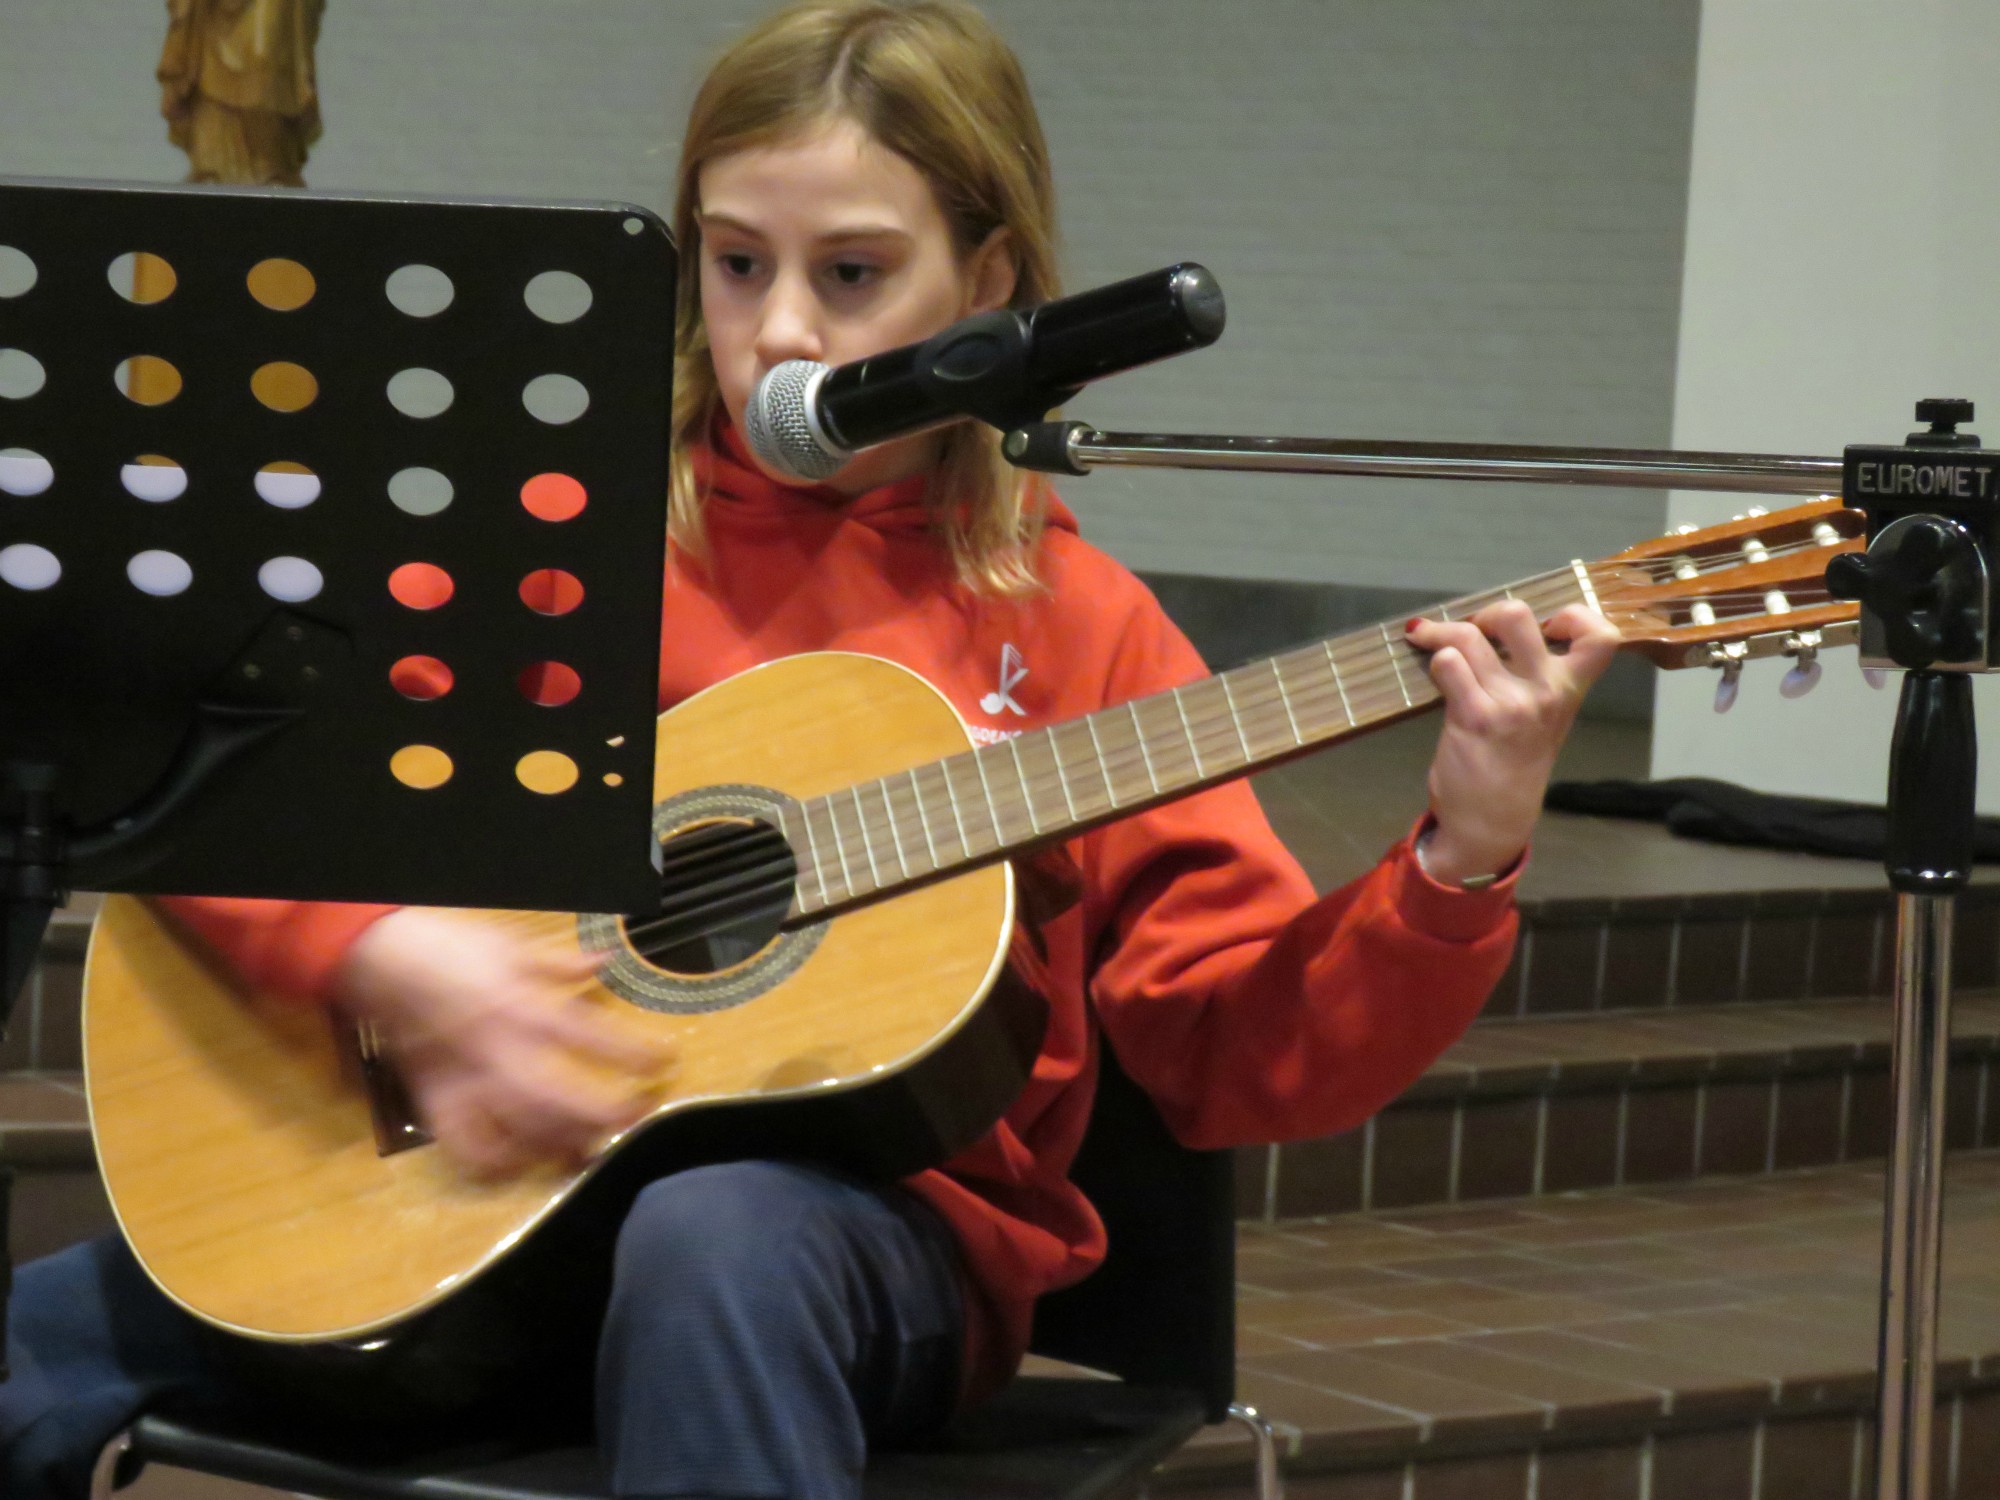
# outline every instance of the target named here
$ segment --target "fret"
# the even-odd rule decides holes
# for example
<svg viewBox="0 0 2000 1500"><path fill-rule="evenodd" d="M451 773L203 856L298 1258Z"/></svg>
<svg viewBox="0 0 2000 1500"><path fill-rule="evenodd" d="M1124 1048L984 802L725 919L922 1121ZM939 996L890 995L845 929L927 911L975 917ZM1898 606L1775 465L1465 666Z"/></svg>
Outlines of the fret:
<svg viewBox="0 0 2000 1500"><path fill-rule="evenodd" d="M795 864L800 863L798 841L791 828L791 814L794 808L799 808L806 837L805 860L800 873L808 865L819 890L818 904L824 906L827 901L823 878L820 873L817 854L811 832L810 823L797 803L789 802L779 808L779 827L794 855ZM804 890L800 889L798 895L801 905L806 898Z"/></svg>
<svg viewBox="0 0 2000 1500"><path fill-rule="evenodd" d="M1020 786L1022 799L1030 824L1031 835L1039 836L1041 830L1040 820L1034 807L1033 795L1019 749L1020 735L1014 735L1006 741Z"/></svg>
<svg viewBox="0 0 2000 1500"><path fill-rule="evenodd" d="M1302 747L1306 742L1298 723L1277 657L1269 658L1269 663L1294 744Z"/></svg>
<svg viewBox="0 0 2000 1500"><path fill-rule="evenodd" d="M1578 588L1580 600L1593 610L1602 612L1600 601L1591 579L1588 567L1580 560L1576 560L1571 563L1569 571L1569 581L1573 581Z"/></svg>
<svg viewBox="0 0 2000 1500"><path fill-rule="evenodd" d="M1108 810L1116 811L1120 805L1115 786L1111 780L1110 767L1102 746L1097 729L1098 714L1092 714L1082 720L1090 736L1094 756L1100 775L1104 782Z"/></svg>
<svg viewBox="0 0 2000 1500"><path fill-rule="evenodd" d="M888 824L891 839L895 852L899 869L904 880L911 878L911 872L904 854L902 836L896 818L891 797L886 779L878 778L876 783Z"/></svg>
<svg viewBox="0 0 2000 1500"><path fill-rule="evenodd" d="M952 811L961 847L961 858L969 860L973 855L973 849L966 832L961 806L951 780L950 767L951 761L947 759L938 763L945 784L947 797Z"/></svg>
<svg viewBox="0 0 2000 1500"><path fill-rule="evenodd" d="M1154 793L1158 794L1161 790L1160 784L1154 768L1144 729L1137 712L1137 700L1128 702L1127 706L1149 782Z"/></svg>
<svg viewBox="0 0 2000 1500"><path fill-rule="evenodd" d="M979 779L991 822L995 846L1003 845L1007 840L993 795L985 764L986 757L982 751L974 750L971 754Z"/></svg>
<svg viewBox="0 0 2000 1500"><path fill-rule="evenodd" d="M829 796L818 800L825 808L832 833L831 841L838 859L847 896L856 894L856 887L847 859L844 836L841 832L833 798Z"/></svg>
<svg viewBox="0 0 2000 1500"><path fill-rule="evenodd" d="M1335 643L1330 639L1322 643L1323 648L1343 710L1351 727L1358 723L1341 676L1338 662L1333 649Z"/></svg>
<svg viewBox="0 0 2000 1500"><path fill-rule="evenodd" d="M925 845L933 870L941 869L943 865L938 853L920 785L917 780L915 769L911 768L907 775Z"/></svg>
<svg viewBox="0 0 2000 1500"><path fill-rule="evenodd" d="M1415 706L1404 677L1396 643L1390 634L1386 622L1379 627L1395 674L1397 685L1407 707Z"/></svg>
<svg viewBox="0 0 2000 1500"><path fill-rule="evenodd" d="M1043 734L1055 769L1057 783L1062 794L1069 821L1072 825L1080 821L1076 806L1069 787L1067 773L1063 763L1059 744L1056 737L1056 730L1052 727Z"/></svg>
<svg viewBox="0 0 2000 1500"><path fill-rule="evenodd" d="M1205 774L1198 745L1183 702L1180 687L1177 686L1170 691L1194 764L1196 778L1200 780Z"/></svg>
<svg viewBox="0 0 2000 1500"><path fill-rule="evenodd" d="M884 883L877 862L869 832L866 811L860 799L859 788L855 785L850 791L860 829L873 887L879 890Z"/></svg>
<svg viewBox="0 0 2000 1500"><path fill-rule="evenodd" d="M1218 676L1215 680L1220 683L1230 719L1235 731L1246 765L1254 759L1230 684L1228 672Z"/></svg>
<svg viewBox="0 0 2000 1500"><path fill-rule="evenodd" d="M1178 699L1169 690L1135 701L1137 720L1144 728L1144 743L1149 771L1157 777L1157 788L1162 795L1170 795L1178 788L1198 780L1200 775L1194 749L1178 711Z"/></svg>

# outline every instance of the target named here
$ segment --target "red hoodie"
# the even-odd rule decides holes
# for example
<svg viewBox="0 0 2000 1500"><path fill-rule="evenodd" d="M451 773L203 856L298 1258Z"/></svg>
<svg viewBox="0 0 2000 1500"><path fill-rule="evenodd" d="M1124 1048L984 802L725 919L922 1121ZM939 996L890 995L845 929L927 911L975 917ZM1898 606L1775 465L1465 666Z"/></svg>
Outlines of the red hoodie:
<svg viewBox="0 0 2000 1500"><path fill-rule="evenodd" d="M1099 1028L1182 1141L1200 1148L1326 1134L1355 1127L1409 1085L1474 1017L1508 960L1515 931L1510 879L1475 893L1440 887L1421 874L1405 839L1368 875L1319 900L1241 781L1108 825L1066 846L1083 876L1083 898L1012 949L1016 967L1050 1002L1048 1030L1030 1081L999 1124L960 1157L905 1184L946 1218L960 1238L973 1287L966 1366L971 1390L989 1389L1010 1373L1025 1349L1035 1297L1084 1277L1104 1256L1102 1223L1067 1177L1094 1095ZM854 498L778 484L751 467L730 429L722 451L696 453L697 473L710 485L708 566L669 565L658 698L662 710L741 670L786 655L829 648L882 655L915 670L944 692L980 740L1045 726L1207 675L1195 651L1132 573L1078 537L1074 516L1054 501L1038 562L1048 592L1003 601L966 591L932 532L922 476ZM164 903L257 987L321 999L353 937L388 907L180 898Z"/></svg>

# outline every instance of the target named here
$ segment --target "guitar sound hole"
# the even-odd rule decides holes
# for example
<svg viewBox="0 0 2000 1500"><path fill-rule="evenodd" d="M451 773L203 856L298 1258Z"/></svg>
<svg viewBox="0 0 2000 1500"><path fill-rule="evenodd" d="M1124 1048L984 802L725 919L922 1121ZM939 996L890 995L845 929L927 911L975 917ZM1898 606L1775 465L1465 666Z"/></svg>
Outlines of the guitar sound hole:
<svg viewBox="0 0 2000 1500"><path fill-rule="evenodd" d="M791 848L777 828L748 819L701 822L667 835L660 843L660 910L645 921L626 919L626 934L636 952L652 965L679 975L711 975L745 962L774 941L794 901L797 870Z"/></svg>

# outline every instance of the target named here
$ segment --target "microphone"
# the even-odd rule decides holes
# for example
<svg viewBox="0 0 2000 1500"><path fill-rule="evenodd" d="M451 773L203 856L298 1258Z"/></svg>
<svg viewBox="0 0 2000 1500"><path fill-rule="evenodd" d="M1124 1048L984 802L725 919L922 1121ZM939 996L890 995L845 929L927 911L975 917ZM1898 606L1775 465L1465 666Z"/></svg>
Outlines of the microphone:
<svg viewBox="0 0 2000 1500"><path fill-rule="evenodd" d="M1223 332L1226 307L1214 276L1199 264L1183 263L1026 309L1003 309L971 316L925 340L836 367L799 359L776 365L758 382L746 410L746 441L767 467L793 478L814 481L830 477L862 449L969 415L1004 431L1039 419L1094 380L1210 344Z"/></svg>

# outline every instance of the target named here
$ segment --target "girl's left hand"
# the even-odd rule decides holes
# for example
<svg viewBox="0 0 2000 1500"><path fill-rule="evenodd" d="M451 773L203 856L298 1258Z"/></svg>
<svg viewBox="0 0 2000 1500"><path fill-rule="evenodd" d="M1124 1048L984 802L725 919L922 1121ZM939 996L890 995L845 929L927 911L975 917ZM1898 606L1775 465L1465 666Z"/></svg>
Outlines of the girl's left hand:
<svg viewBox="0 0 2000 1500"><path fill-rule="evenodd" d="M1603 672L1619 647L1620 631L1600 614L1579 604L1562 609L1539 628L1529 606L1509 599L1488 606L1464 621L1411 620L1406 638L1430 655L1429 672L1446 700L1444 726L1429 774L1429 803L1437 825L1424 851L1426 869L1446 885L1503 870L1525 851L1559 750L1588 688ZM1549 641L1567 642L1566 653L1551 652Z"/></svg>

